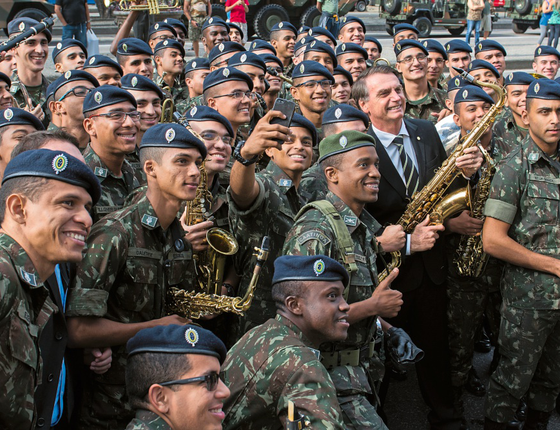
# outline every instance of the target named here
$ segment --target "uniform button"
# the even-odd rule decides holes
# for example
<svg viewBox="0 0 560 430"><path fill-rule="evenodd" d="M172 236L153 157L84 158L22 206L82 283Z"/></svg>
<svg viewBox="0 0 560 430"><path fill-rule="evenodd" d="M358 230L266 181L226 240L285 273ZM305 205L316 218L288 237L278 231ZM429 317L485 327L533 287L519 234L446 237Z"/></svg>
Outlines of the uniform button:
<svg viewBox="0 0 560 430"><path fill-rule="evenodd" d="M63 335L59 332L56 332L55 337L55 339L59 341L63 339Z"/></svg>
<svg viewBox="0 0 560 430"><path fill-rule="evenodd" d="M165 260L164 265L164 267L169 268L171 267L171 260L167 259L169 260Z"/></svg>
<svg viewBox="0 0 560 430"><path fill-rule="evenodd" d="M43 427L45 423L45 422L44 418L39 418L37 422L37 426L39 427Z"/></svg>
<svg viewBox="0 0 560 430"><path fill-rule="evenodd" d="M49 381L47 382L52 382L54 378L54 376L51 372L51 374L49 374L47 380Z"/></svg>

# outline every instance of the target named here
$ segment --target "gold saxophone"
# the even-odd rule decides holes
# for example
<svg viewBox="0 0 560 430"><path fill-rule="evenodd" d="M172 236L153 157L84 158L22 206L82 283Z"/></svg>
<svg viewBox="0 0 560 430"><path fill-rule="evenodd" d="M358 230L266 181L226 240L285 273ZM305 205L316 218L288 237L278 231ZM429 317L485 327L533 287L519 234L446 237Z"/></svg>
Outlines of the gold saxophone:
<svg viewBox="0 0 560 430"><path fill-rule="evenodd" d="M162 104L162 111L159 123L169 123L173 122L174 118L174 114L175 108L174 101L171 95L171 86L167 86L162 89L165 93L169 94L169 97L165 98ZM192 132L192 128L188 130Z"/></svg>
<svg viewBox="0 0 560 430"><path fill-rule="evenodd" d="M463 155L465 149L478 145L479 138L495 120L505 103L505 92L503 88L496 84L480 82L461 68L453 68L467 81L479 86L492 88L499 96L498 102L492 106L488 112L476 125L473 129L457 146L451 155L446 159L430 181L422 190L414 194L410 203L397 224L402 226L405 232L409 234L413 232L417 225L429 215L431 224L440 224L447 218L468 207L468 185L465 189L459 190L447 196L443 196L451 184L460 175L460 170L455 166L457 158ZM379 282L385 279L392 270L400 265L401 261L400 251L391 253L393 259L387 266L385 270L379 274Z"/></svg>

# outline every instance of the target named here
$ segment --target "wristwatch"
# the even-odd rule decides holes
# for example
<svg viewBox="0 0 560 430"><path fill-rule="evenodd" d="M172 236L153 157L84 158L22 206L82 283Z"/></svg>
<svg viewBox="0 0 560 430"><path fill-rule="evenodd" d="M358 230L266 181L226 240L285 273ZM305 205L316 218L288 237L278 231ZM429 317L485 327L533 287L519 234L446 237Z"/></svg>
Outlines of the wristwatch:
<svg viewBox="0 0 560 430"><path fill-rule="evenodd" d="M254 156L250 159L246 159L242 156L240 152L243 147L245 144L245 140L241 140L236 146L233 152L233 157L244 166L248 166L253 164L258 161L259 157L259 155Z"/></svg>

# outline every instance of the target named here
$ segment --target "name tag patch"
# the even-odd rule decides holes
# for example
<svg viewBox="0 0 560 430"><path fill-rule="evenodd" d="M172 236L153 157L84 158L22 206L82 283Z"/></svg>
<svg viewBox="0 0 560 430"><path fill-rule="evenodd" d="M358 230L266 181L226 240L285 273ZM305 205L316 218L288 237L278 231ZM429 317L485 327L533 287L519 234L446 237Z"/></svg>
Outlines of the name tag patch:
<svg viewBox="0 0 560 430"><path fill-rule="evenodd" d="M305 243L310 240L318 240L322 245L326 245L332 241L325 235L325 234L320 231L316 230L311 230L304 233L297 238L297 241L299 245L303 245Z"/></svg>

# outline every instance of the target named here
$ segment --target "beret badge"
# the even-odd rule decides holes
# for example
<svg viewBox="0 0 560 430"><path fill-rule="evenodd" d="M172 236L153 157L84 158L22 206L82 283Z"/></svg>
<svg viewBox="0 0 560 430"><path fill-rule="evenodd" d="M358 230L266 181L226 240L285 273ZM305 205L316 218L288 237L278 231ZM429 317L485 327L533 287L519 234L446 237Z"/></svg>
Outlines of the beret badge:
<svg viewBox="0 0 560 430"><path fill-rule="evenodd" d="M335 116L337 119L341 119L340 118L342 114L342 112L340 108L337 108L335 112Z"/></svg>
<svg viewBox="0 0 560 430"><path fill-rule="evenodd" d="M304 73L305 69L304 65L302 64L300 67L300 73Z"/></svg>
<svg viewBox="0 0 560 430"><path fill-rule="evenodd" d="M96 92L94 96L94 100L99 104L102 102L103 98L102 94L100 92Z"/></svg>
<svg viewBox="0 0 560 430"><path fill-rule="evenodd" d="M194 61L190 64L192 64L192 68L194 69L198 66L197 65L196 61Z"/></svg>
<svg viewBox="0 0 560 430"><path fill-rule="evenodd" d="M165 134L165 137L168 143L170 143L175 137L175 130L171 128L167 130Z"/></svg>
<svg viewBox="0 0 560 430"><path fill-rule="evenodd" d="M190 116L193 117L194 117L195 114L196 116L197 111L197 107L193 107L190 111Z"/></svg>
<svg viewBox="0 0 560 430"><path fill-rule="evenodd" d="M325 270L325 264L323 260L321 259L320 259L316 261L315 262L313 266L314 273L318 276L322 274Z"/></svg>
<svg viewBox="0 0 560 430"><path fill-rule="evenodd" d="M20 31L24 31L26 26L24 22L22 22L18 25L20 26L18 27Z"/></svg>
<svg viewBox="0 0 560 430"><path fill-rule="evenodd" d="M128 48L126 43L122 45L122 48L124 52L127 52Z"/></svg>
<svg viewBox="0 0 560 430"><path fill-rule="evenodd" d="M536 95L538 93L540 89L540 85L538 83L534 86L534 91Z"/></svg>
<svg viewBox="0 0 560 430"><path fill-rule="evenodd" d="M60 41L56 46L57 49L61 49L62 48L62 44Z"/></svg>
<svg viewBox="0 0 560 430"><path fill-rule="evenodd" d="M223 76L227 78L227 76L228 78L230 74L230 70L228 68L224 68L223 72Z"/></svg>
<svg viewBox="0 0 560 430"><path fill-rule="evenodd" d="M245 54L243 54L240 59L240 60L243 64L247 59L247 55Z"/></svg>
<svg viewBox="0 0 560 430"><path fill-rule="evenodd" d="M136 86L138 82L138 80L136 76L135 76L131 79L131 83L133 87L137 87Z"/></svg>
<svg viewBox="0 0 560 430"><path fill-rule="evenodd" d="M69 79L70 78L72 74L70 70L68 71L64 74L64 78L67 79Z"/></svg>
<svg viewBox="0 0 560 430"><path fill-rule="evenodd" d="M468 90L466 89L464 90L462 95L464 99L466 99L468 95Z"/></svg>
<svg viewBox="0 0 560 430"><path fill-rule="evenodd" d="M53 158L52 165L53 169L57 175L66 169L68 165L68 160L66 156L62 154L60 154Z"/></svg>
<svg viewBox="0 0 560 430"><path fill-rule="evenodd" d="M457 77L455 80L455 85L458 87L460 85L460 81Z"/></svg>
<svg viewBox="0 0 560 430"><path fill-rule="evenodd" d="M198 341L199 340L199 336L197 331L191 328L188 328L185 333L185 338L186 340L190 345L194 347Z"/></svg>
<svg viewBox="0 0 560 430"><path fill-rule="evenodd" d="M90 65L94 63L95 61L95 57L92 57L89 62Z"/></svg>
<svg viewBox="0 0 560 430"><path fill-rule="evenodd" d="M13 117L13 111L10 109L6 109L4 112L4 117L7 121L11 121L11 120Z"/></svg>
<svg viewBox="0 0 560 430"><path fill-rule="evenodd" d="M348 144L348 140L346 136L341 136L339 140L339 142L340 146L344 149L347 145Z"/></svg>

